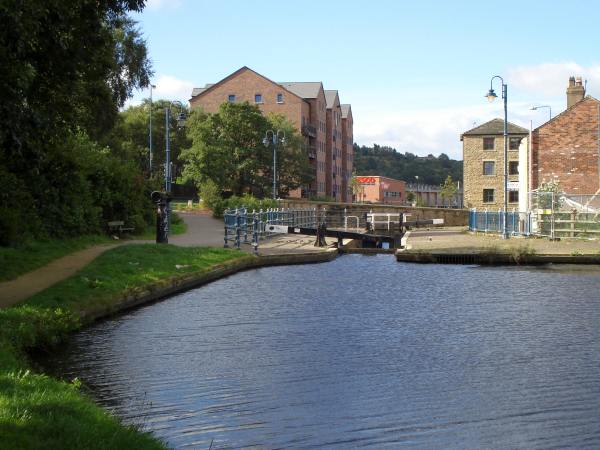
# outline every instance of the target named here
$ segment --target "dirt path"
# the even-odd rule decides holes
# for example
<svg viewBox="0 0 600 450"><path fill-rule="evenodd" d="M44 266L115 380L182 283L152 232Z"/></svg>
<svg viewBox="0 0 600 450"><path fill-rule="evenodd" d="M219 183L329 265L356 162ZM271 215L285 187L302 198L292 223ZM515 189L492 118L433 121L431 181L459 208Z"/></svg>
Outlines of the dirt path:
<svg viewBox="0 0 600 450"><path fill-rule="evenodd" d="M36 294L58 282L69 277L88 264L101 254L122 244L109 244L107 245L95 246L65 256L55 260L47 265L28 273L22 275L16 279L0 283L0 308L10 306L18 302Z"/></svg>
<svg viewBox="0 0 600 450"><path fill-rule="evenodd" d="M7 307L32 296L57 283L73 275L103 253L118 246L154 242L150 241L134 240L130 241L122 241L118 243L91 247L62 257L53 261L47 265L9 281L0 283L0 308ZM223 222L213 218L209 213L197 213L193 214L179 213L188 226L186 233L169 238L170 243L180 246L208 246L217 247L223 245Z"/></svg>

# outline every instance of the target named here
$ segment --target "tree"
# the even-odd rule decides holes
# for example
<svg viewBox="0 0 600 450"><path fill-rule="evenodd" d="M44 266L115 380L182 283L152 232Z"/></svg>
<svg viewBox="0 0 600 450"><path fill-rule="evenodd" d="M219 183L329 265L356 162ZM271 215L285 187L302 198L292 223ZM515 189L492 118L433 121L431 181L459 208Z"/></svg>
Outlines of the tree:
<svg viewBox="0 0 600 450"><path fill-rule="evenodd" d="M184 163L183 175L185 180L192 180L198 186L213 184L223 190L229 191L238 196L248 193L262 197L267 196L271 193L273 166L272 147L266 148L262 141L268 129L285 131L287 144L277 146L277 168L279 192L284 195L308 181L308 158L303 150L301 140L288 120L281 116L264 117L257 106L246 103L225 103L221 104L218 113L208 114L195 110L186 124L186 131L193 145L182 153L181 158Z"/></svg>
<svg viewBox="0 0 600 450"><path fill-rule="evenodd" d="M10 196L0 196L0 217L11 217L11 225L4 219L0 224L0 234L17 224L24 230L33 234L61 235L87 232L95 226L86 227L82 222L96 214L78 207L97 200L83 192L84 188L94 188L78 172L85 163L78 154L66 147L80 141L82 135L96 139L112 128L118 112L133 89L147 86L151 72L145 44L135 24L126 14L130 11L141 11L145 0L3 0L0 4L0 77L3 87L0 91L0 174L8 173L19 191ZM22 203L14 203L12 196L27 199ZM82 147L93 147L91 142L83 142ZM31 210L35 211L35 221L31 216Z"/></svg>
<svg viewBox="0 0 600 450"><path fill-rule="evenodd" d="M445 205L447 201L449 206L454 197L457 191L457 185L453 182L452 177L448 175L442 187L440 193Z"/></svg>

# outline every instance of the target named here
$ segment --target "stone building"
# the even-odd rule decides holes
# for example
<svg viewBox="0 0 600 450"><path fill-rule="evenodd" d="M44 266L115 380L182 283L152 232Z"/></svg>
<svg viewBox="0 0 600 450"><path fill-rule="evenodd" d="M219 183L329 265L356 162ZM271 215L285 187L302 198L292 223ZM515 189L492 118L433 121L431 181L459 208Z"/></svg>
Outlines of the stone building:
<svg viewBox="0 0 600 450"><path fill-rule="evenodd" d="M541 183L551 181L559 182L562 190L568 194L589 195L597 193L600 188L600 161L599 157L600 137L600 101L590 96L585 97L585 91L580 78L571 77L567 91L567 109L539 127L532 131L531 156L531 189L536 189Z"/></svg>
<svg viewBox="0 0 600 450"><path fill-rule="evenodd" d="M504 124L504 119L494 119L461 134L461 140L463 144L463 196L464 206L468 208L489 209L502 209L504 205L504 138L503 134ZM522 140L528 136L529 130L508 122L508 129L508 205L509 209L519 209L519 149Z"/></svg>
<svg viewBox="0 0 600 450"><path fill-rule="evenodd" d="M194 88L189 102L192 109L201 108L208 113L216 113L223 102L247 102L257 105L263 113L274 113L286 116L296 127L299 133L304 137L306 154L313 171L313 181L301 189L290 193L290 197L305 197L326 196L334 198L338 201L351 201L351 197L343 193L344 186L342 174L343 170L342 125L342 112L337 90L334 96L334 104L329 108L328 98L321 82L275 82L245 66L214 84L207 84L202 88ZM351 140L353 134L353 124L351 119L347 124L346 131ZM352 173L352 158L346 161L346 171Z"/></svg>

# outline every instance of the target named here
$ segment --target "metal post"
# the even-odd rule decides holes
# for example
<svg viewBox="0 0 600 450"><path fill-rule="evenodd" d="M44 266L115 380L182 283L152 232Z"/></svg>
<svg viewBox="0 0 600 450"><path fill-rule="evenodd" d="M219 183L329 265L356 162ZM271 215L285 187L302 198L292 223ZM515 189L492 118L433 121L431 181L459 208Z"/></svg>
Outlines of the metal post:
<svg viewBox="0 0 600 450"><path fill-rule="evenodd" d="M151 175L152 171L153 156L152 133L152 116L153 110L152 89L156 87L150 83L150 103L149 126L149 172Z"/></svg>
<svg viewBox="0 0 600 450"><path fill-rule="evenodd" d="M274 135L273 140L273 199L277 199L277 195L276 176L276 147L277 139L276 135Z"/></svg>
<svg viewBox="0 0 600 450"><path fill-rule="evenodd" d="M502 94L504 102L504 218L503 239L508 239L508 223L507 219L508 209L508 163L507 159L508 155L508 134L507 111L507 85L502 81Z"/></svg>

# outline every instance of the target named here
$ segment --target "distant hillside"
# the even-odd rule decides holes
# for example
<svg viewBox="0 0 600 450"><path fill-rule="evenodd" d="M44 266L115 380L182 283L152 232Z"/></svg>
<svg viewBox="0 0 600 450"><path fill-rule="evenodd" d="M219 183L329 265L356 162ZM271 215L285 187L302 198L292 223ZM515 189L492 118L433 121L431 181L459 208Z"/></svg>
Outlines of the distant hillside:
<svg viewBox="0 0 600 450"><path fill-rule="evenodd" d="M451 174L453 181L462 181L462 161L453 160L443 153L438 157L431 155L424 157L420 157L408 152L403 154L390 147L383 147L375 144L371 147L354 145L354 169L357 175L379 175L414 183L417 175L420 183L436 185L443 184L447 176Z"/></svg>

